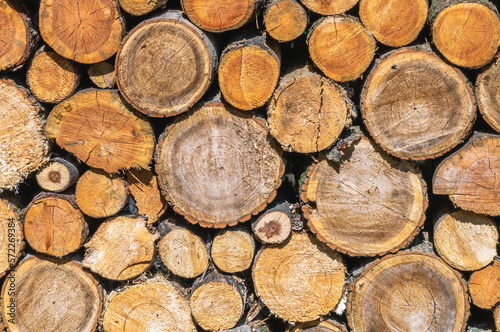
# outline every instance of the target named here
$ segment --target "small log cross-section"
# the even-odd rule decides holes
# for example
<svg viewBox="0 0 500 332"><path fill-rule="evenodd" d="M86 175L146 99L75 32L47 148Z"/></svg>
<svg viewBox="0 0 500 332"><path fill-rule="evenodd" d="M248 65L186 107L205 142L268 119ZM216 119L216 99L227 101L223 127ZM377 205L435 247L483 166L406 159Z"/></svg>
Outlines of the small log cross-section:
<svg viewBox="0 0 500 332"><path fill-rule="evenodd" d="M103 316L103 324L104 330L108 332L145 331L152 331L175 332L179 331L190 332L196 332L195 326L192 320L189 303L177 288L171 283L158 277L146 282L128 287L121 291L111 293L108 298L108 303Z"/></svg>
<svg viewBox="0 0 500 332"><path fill-rule="evenodd" d="M271 0L267 6L264 13L264 23L267 33L274 39L280 42L287 42L298 38L306 29L308 21L308 15L304 8L295 0Z"/></svg>
<svg viewBox="0 0 500 332"><path fill-rule="evenodd" d="M362 22L371 32L375 37L379 41L383 44L394 47L404 46L414 41L426 22L428 13L428 5L426 0L360 0L359 6L359 15Z"/></svg>
<svg viewBox="0 0 500 332"><path fill-rule="evenodd" d="M490 126L498 132L500 132L500 56L497 56L494 62L478 75L476 82L476 96L479 109L485 120Z"/></svg>
<svg viewBox="0 0 500 332"><path fill-rule="evenodd" d="M28 97L27 91L23 88L19 87L12 80L0 79L0 122L2 126L0 133L0 193L4 189L13 189L19 185L27 176L41 167L48 160L47 156L49 148L47 139L42 135L42 122L39 112L40 110L34 99ZM0 6L6 2L1 1Z"/></svg>
<svg viewBox="0 0 500 332"><path fill-rule="evenodd" d="M436 221L434 228L434 247L443 260L455 269L467 271L479 270L492 262L497 254L497 248L499 236L496 224L492 219L485 216L465 211L457 211L449 214L446 214Z"/></svg>
<svg viewBox="0 0 500 332"><path fill-rule="evenodd" d="M418 169L409 162L397 160L387 155L368 138L362 138L342 150L343 156L340 164L335 164L323 158L311 168L303 188L302 200L309 203L303 209L312 232L317 234L318 238L333 248L353 256L369 256L382 255L388 252L394 252L408 244L417 234L425 219L425 211L427 207L426 186Z"/></svg>
<svg viewBox="0 0 500 332"><path fill-rule="evenodd" d="M319 322L317 321L311 322L298 324L295 326L290 328L287 332L347 332L347 329L344 324L342 324L336 320L332 319L328 319Z"/></svg>
<svg viewBox="0 0 500 332"><path fill-rule="evenodd" d="M433 194L448 195L454 204L465 210L472 211L476 213L494 216L500 216L500 206L498 203L500 199L500 180L497 175L500 173L500 136L498 135L479 133L476 132L465 146L445 159L436 169L433 180Z"/></svg>
<svg viewBox="0 0 500 332"><path fill-rule="evenodd" d="M331 15L344 13L353 7L357 4L359 0L301 0L302 3L310 10L316 13L323 15Z"/></svg>
<svg viewBox="0 0 500 332"><path fill-rule="evenodd" d="M151 170L143 169L130 169L127 173L127 180L128 188L134 199L139 215L148 215L148 223L155 223L158 219L165 211L167 207L166 202L162 194L158 185L158 180L155 174Z"/></svg>
<svg viewBox="0 0 500 332"><path fill-rule="evenodd" d="M65 57L78 62L87 64L96 63L108 59L117 52L122 38L125 32L125 26L119 10L117 1L113 0L85 1L59 0L41 0L39 14L39 22L40 32L45 42L56 52Z"/></svg>
<svg viewBox="0 0 500 332"><path fill-rule="evenodd" d="M69 161L59 157L53 158L39 170L36 175L36 179L39 186L46 191L57 192L61 192L67 189L77 181L79 176L79 171L76 165Z"/></svg>
<svg viewBox="0 0 500 332"><path fill-rule="evenodd" d="M305 233L293 233L290 239L282 244L265 248L257 254L253 267L252 276L256 293L273 313L279 317L291 322L305 322L314 320L334 309L337 305L344 291L345 283L345 267L339 253L314 240L312 236Z"/></svg>
<svg viewBox="0 0 500 332"><path fill-rule="evenodd" d="M117 84L124 98L138 110L150 116L159 117L176 115L189 109L201 98L213 81L218 61L218 56L214 45L209 37L185 18L181 11L168 11L141 23L132 30L124 40L117 55L116 66ZM203 6L209 6L203 2Z"/></svg>
<svg viewBox="0 0 500 332"><path fill-rule="evenodd" d="M7 200L0 198L0 278L9 270L15 266L21 255L24 247L23 238L24 237L23 228L20 218L16 210L18 209Z"/></svg>
<svg viewBox="0 0 500 332"><path fill-rule="evenodd" d="M414 252L387 256L368 267L358 279L352 284L348 306L348 322L353 332L377 331L396 332L402 331L457 332L464 331L469 313L469 308L467 288L460 274L433 255Z"/></svg>
<svg viewBox="0 0 500 332"><path fill-rule="evenodd" d="M238 221L249 220L250 216L263 210L268 202L272 201L276 194L275 189L280 186L284 167L280 151L272 141L264 125L252 117L232 109L219 102L211 102L190 111L189 115L177 121L166 130L158 144L156 154L156 169L161 187L178 212L184 215L188 221L199 224L204 227L213 227L222 228L228 225L236 225Z"/></svg>
<svg viewBox="0 0 500 332"><path fill-rule="evenodd" d="M279 85L268 105L268 120L271 133L281 144L284 150L291 152L312 153L324 150L335 142L343 130L350 122L352 104L343 88L329 79L311 71L307 68L295 70L281 78Z"/></svg>
<svg viewBox="0 0 500 332"><path fill-rule="evenodd" d="M91 81L98 87L104 89L109 89L113 88L116 84L116 74L113 65L105 61L101 61L103 62L96 63L89 66L87 70L87 73Z"/></svg>
<svg viewBox="0 0 500 332"><path fill-rule="evenodd" d="M486 0L433 0L430 9L430 18L433 43L444 57L454 64L459 66L471 68L477 68L485 65L490 62L494 57L500 44L500 18L496 6Z"/></svg>
<svg viewBox="0 0 500 332"><path fill-rule="evenodd" d="M135 16L139 16L148 14L154 10L163 6L167 3L167 0L119 0L120 5L126 12Z"/></svg>
<svg viewBox="0 0 500 332"><path fill-rule="evenodd" d="M289 203L286 201L266 211L256 220L252 224L252 231L258 240L263 243L274 244L283 243L291 235L292 225L292 215Z"/></svg>
<svg viewBox="0 0 500 332"><path fill-rule="evenodd" d="M91 275L83 270L80 264L74 261L65 261L41 258L33 256L22 261L16 269L8 275L2 289L2 317L9 331L14 332L35 331L40 332L59 331L92 332L96 329L102 306L102 294L97 282Z"/></svg>
<svg viewBox="0 0 500 332"><path fill-rule="evenodd" d="M113 173L123 169L136 168L147 168L152 158L154 146L154 138L152 128L145 116L132 111L124 104L118 92L114 90L106 90L88 89L80 92L55 106L48 116L44 134L49 138L55 139L58 145L77 156L81 160L90 166L102 169L109 173Z"/></svg>
<svg viewBox="0 0 500 332"><path fill-rule="evenodd" d="M155 241L159 238L157 233L152 234L146 227L146 222L144 218L133 218L122 216L107 219L97 230L89 241L84 246L86 250L82 265L105 278L113 280L126 280L137 276L150 267L153 262L155 251Z"/></svg>
<svg viewBox="0 0 500 332"><path fill-rule="evenodd" d="M469 280L469 291L471 298L473 304L482 309L491 309L495 306L500 303L500 295L498 291L500 287L500 261L496 258L492 264L478 271L472 273Z"/></svg>
<svg viewBox="0 0 500 332"><path fill-rule="evenodd" d="M35 251L57 257L62 257L79 249L87 238L89 230L83 214L77 207L74 197L63 195L42 193L34 199L28 207L24 217L24 230L26 239L29 244Z"/></svg>
<svg viewBox="0 0 500 332"><path fill-rule="evenodd" d="M357 18L350 16L337 15L333 16L323 17L314 23L309 32L307 38L310 56L316 66L328 77L336 81L341 82L351 81L357 79L368 67L372 61L374 56L376 45L376 41L371 32L362 25Z"/></svg>
<svg viewBox="0 0 500 332"><path fill-rule="evenodd" d="M116 174L112 175L97 169L90 169L82 175L76 187L76 201L81 210L87 215L94 218L104 218L114 215L123 209L128 201L128 191L126 183Z"/></svg>
<svg viewBox="0 0 500 332"><path fill-rule="evenodd" d="M211 249L211 256L214 263L221 271L228 273L234 273L241 272L249 268L253 261L255 250L255 242L250 232L242 227L238 228L226 229L222 231L214 238Z"/></svg>
<svg viewBox="0 0 500 332"><path fill-rule="evenodd" d="M383 55L368 77L362 90L361 103L364 122L371 135L385 150L399 158L416 160L434 158L445 153L457 145L470 130L476 113L475 100L473 93L465 77L460 71L444 62L426 46L417 46L395 50Z"/></svg>

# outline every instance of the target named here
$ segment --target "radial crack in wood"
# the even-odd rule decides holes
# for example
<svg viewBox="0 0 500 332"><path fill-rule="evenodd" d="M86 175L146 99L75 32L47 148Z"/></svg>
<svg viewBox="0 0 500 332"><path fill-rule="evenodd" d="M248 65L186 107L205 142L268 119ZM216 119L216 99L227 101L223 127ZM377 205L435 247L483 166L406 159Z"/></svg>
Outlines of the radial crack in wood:
<svg viewBox="0 0 500 332"><path fill-rule="evenodd" d="M274 39L280 42L286 42L294 40L304 33L307 27L308 21L308 15L304 8L295 0L272 0L267 6L264 13L264 23L267 33Z"/></svg>

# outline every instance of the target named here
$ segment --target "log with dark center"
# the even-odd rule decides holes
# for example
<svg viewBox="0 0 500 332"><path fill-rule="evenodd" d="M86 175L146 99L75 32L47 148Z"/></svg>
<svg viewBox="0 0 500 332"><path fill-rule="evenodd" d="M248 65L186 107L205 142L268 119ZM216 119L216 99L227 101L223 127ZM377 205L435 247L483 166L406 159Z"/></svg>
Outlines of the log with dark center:
<svg viewBox="0 0 500 332"><path fill-rule="evenodd" d="M267 210L256 220L252 224L252 230L257 239L263 243L275 244L284 242L291 234L292 226L292 214L290 208L290 203L286 202L279 204L274 207Z"/></svg>
<svg viewBox="0 0 500 332"><path fill-rule="evenodd" d="M61 192L67 189L77 181L79 176L79 171L76 165L69 161L59 157L53 158L39 170L36 175L36 179L39 186L46 191Z"/></svg>

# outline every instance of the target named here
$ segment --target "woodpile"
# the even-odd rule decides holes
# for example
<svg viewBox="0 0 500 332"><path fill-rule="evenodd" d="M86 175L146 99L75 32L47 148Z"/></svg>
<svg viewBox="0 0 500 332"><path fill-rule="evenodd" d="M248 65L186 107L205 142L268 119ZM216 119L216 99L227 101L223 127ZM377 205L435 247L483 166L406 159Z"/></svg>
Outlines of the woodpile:
<svg viewBox="0 0 500 332"><path fill-rule="evenodd" d="M500 201L500 5L483 0L0 0L0 332L56 331L103 332L138 331L313 332L500 332L500 257L498 253Z"/></svg>

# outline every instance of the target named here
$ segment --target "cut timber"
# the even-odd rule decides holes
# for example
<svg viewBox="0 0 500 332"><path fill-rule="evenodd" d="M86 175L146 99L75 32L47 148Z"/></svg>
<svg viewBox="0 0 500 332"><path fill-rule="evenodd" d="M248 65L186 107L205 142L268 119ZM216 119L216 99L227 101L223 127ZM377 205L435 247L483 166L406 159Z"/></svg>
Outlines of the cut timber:
<svg viewBox="0 0 500 332"><path fill-rule="evenodd" d="M31 21L24 8L21 7L20 2L8 0L0 1L0 46L0 71L11 70L15 70L20 69L30 55L38 41L38 35L32 27Z"/></svg>
<svg viewBox="0 0 500 332"><path fill-rule="evenodd" d="M277 85L280 74L280 65L279 48L272 41L266 40L266 36L261 34L242 39L230 44L223 52L220 61L218 72L218 76L220 88L225 100L233 106L242 110L251 110L264 105L268 101Z"/></svg>
<svg viewBox="0 0 500 332"><path fill-rule="evenodd" d="M148 223L155 223L158 219L165 211L167 207L166 202L162 194L158 185L158 180L155 174L151 170L145 169L130 169L127 173L127 178L128 188L134 199L139 214L148 216Z"/></svg>
<svg viewBox="0 0 500 332"><path fill-rule="evenodd" d="M69 161L59 157L53 158L39 170L36 175L36 179L38 184L42 189L53 192L61 192L67 189L75 183L79 176L79 171L76 165Z"/></svg>
<svg viewBox="0 0 500 332"><path fill-rule="evenodd" d="M213 331L217 331L234 327L243 315L245 299L246 299L246 291L243 285L236 278L216 273L212 273L195 281L190 299L191 312L195 320L204 330Z"/></svg>
<svg viewBox="0 0 500 332"><path fill-rule="evenodd" d="M257 254L253 267L252 275L256 293L273 313L279 317L292 322L305 322L317 319L321 316L326 314L336 307L344 291L345 283L345 267L339 253L314 240L312 236L305 233L293 233L290 239L283 244L266 247Z"/></svg>
<svg viewBox="0 0 500 332"><path fill-rule="evenodd" d="M164 13L151 19L144 21L132 30L124 40L121 48L118 53L116 62L117 84L125 99L136 108L149 116L159 117L176 115L189 109L201 98L213 81L218 61L218 56L214 45L207 35L186 19L180 11L173 11ZM208 8L208 4L202 3Z"/></svg>
<svg viewBox="0 0 500 332"><path fill-rule="evenodd" d="M77 251L83 244L87 238L89 231L87 223L82 213L77 207L74 197L63 195L42 193L34 198L32 202L28 207L24 219L24 230L26 239L32 249L41 253L57 257L62 257L70 253Z"/></svg>
<svg viewBox="0 0 500 332"><path fill-rule="evenodd" d="M63 331L92 332L96 329L102 306L102 294L97 282L90 274L84 271L79 263L72 261L41 258L34 256L23 260L20 264L12 273L7 276L2 288L2 317L10 332L36 331L40 332Z"/></svg>
<svg viewBox="0 0 500 332"><path fill-rule="evenodd" d="M471 298L473 304L483 309L491 309L495 306L500 303L500 294L498 294L498 290L500 287L500 261L496 258L492 264L481 270L473 272L469 280L469 291Z"/></svg>
<svg viewBox="0 0 500 332"><path fill-rule="evenodd" d="M152 158L154 143L153 131L146 117L131 111L123 102L118 92L113 90L105 90L89 89L80 92L54 107L47 119L44 132L47 137L56 140L57 144L66 150L74 154L81 160L90 166L102 169L109 173L113 173L123 169L138 168L147 168Z"/></svg>
<svg viewBox="0 0 500 332"><path fill-rule="evenodd" d="M497 254L497 248L499 236L496 224L493 220L485 216L463 211L458 211L444 215L437 221L434 227L434 245L438 253L444 261L454 268L459 270L470 271L478 270L483 268L492 262Z"/></svg>
<svg viewBox="0 0 500 332"><path fill-rule="evenodd" d="M16 265L21 255L24 246L23 239L24 238L23 229L20 218L17 212L17 208L7 200L0 198L0 277L2 277L5 273Z"/></svg>
<svg viewBox="0 0 500 332"><path fill-rule="evenodd" d="M298 324L287 331L288 332L347 332L347 327L336 320L328 319L323 321L317 322L311 322Z"/></svg>
<svg viewBox="0 0 500 332"><path fill-rule="evenodd" d="M464 75L457 69L449 65L432 52L426 45L399 49L383 55L365 82L361 97L362 112L365 124L375 141L387 151L399 158L419 160L437 157L447 152L458 144L470 130L476 113L475 101L473 93Z"/></svg>
<svg viewBox="0 0 500 332"><path fill-rule="evenodd" d="M464 331L469 313L469 306L467 288L459 273L452 269L434 255L415 252L387 256L377 261L366 269L360 277L352 284L348 306L348 322L353 332L372 331L420 331L439 332L443 331L458 332Z"/></svg>
<svg viewBox="0 0 500 332"><path fill-rule="evenodd" d="M128 287L121 291L111 293L108 298L108 303L103 316L103 323L104 331L111 332L142 331L154 331L175 332L179 331L190 332L196 332L195 326L192 320L189 304L180 291L170 282L157 277L146 282Z"/></svg>
<svg viewBox="0 0 500 332"><path fill-rule="evenodd" d="M116 0L82 1L60 0L41 0L39 14L39 25L42 38L54 51L67 58L84 64L96 63L108 59L116 53L125 32L125 27Z"/></svg>
<svg viewBox="0 0 500 332"><path fill-rule="evenodd" d="M128 13L132 15L137 16L145 15L149 13L158 8L165 6L168 0L119 0L120 6Z"/></svg>
<svg viewBox="0 0 500 332"><path fill-rule="evenodd" d="M80 78L76 65L71 61L61 56L55 52L49 50L45 47L41 47L35 54L30 64L27 72L26 81L32 93L39 101L49 103L57 103L65 99L73 94L78 86Z"/></svg>
<svg viewBox="0 0 500 332"><path fill-rule="evenodd" d="M103 61L95 64L90 65L87 70L88 75L91 81L98 87L104 89L109 89L113 88L116 84L116 74L113 65L107 62Z"/></svg>
<svg viewBox="0 0 500 332"><path fill-rule="evenodd" d="M192 22L202 29L211 32L220 32L237 29L250 21L254 16L260 0L241 0L237 1L231 0L181 0L181 4L184 11Z"/></svg>
<svg viewBox="0 0 500 332"><path fill-rule="evenodd" d="M253 261L255 250L255 242L250 232L242 227L238 227L221 231L214 239L211 248L211 256L214 263L221 271L228 273L234 273L241 272L248 269L251 265Z"/></svg>
<svg viewBox="0 0 500 332"><path fill-rule="evenodd" d="M485 120L490 126L498 132L500 132L500 56L497 56L494 62L484 71L478 75L476 83L476 96L479 109Z"/></svg>
<svg viewBox="0 0 500 332"><path fill-rule="evenodd" d="M238 221L244 221L263 210L267 204L273 200L276 194L275 190L280 186L284 167L280 150L275 146L263 124L252 117L236 111L219 102L211 102L190 111L189 116L180 119L167 129L158 143L156 154L156 172L159 178L160 185L177 211L186 216L187 220L205 227L223 228L227 225L236 225Z"/></svg>
<svg viewBox="0 0 500 332"><path fill-rule="evenodd" d="M279 204L263 213L257 220L252 223L252 230L258 240L263 243L270 244L274 244L283 243L291 235L292 225L292 215L289 202L284 202Z"/></svg>
<svg viewBox="0 0 500 332"><path fill-rule="evenodd" d="M155 251L155 241L159 238L157 233L151 234L146 225L146 220L143 218L133 218L121 216L108 219L99 227L90 240L84 246L86 250L82 265L105 278L113 280L126 280L137 276L150 267L153 262Z"/></svg>
<svg viewBox="0 0 500 332"><path fill-rule="evenodd" d="M325 149L335 142L343 130L350 122L352 104L343 88L329 79L312 72L307 67L290 72L282 78L268 105L268 120L271 134L277 139L286 151L304 153L314 153Z"/></svg>
<svg viewBox="0 0 500 332"><path fill-rule="evenodd" d="M361 20L365 27L369 29L376 39L383 44L394 47L404 46L414 41L417 37L426 22L428 13L428 5L426 0L360 0L359 7L359 15Z"/></svg>
<svg viewBox="0 0 500 332"><path fill-rule="evenodd" d="M306 30L308 21L308 15L304 8L295 0L271 0L267 6L264 13L264 23L266 31L272 38L280 42L286 42L291 41L299 37Z"/></svg>
<svg viewBox="0 0 500 332"><path fill-rule="evenodd" d="M81 210L87 215L94 218L102 218L111 216L117 213L123 209L128 201L128 190L125 182L119 175L112 175L97 169L90 169L84 173L78 182L76 188L76 201Z"/></svg>
<svg viewBox="0 0 500 332"><path fill-rule="evenodd" d="M353 256L375 256L397 251L408 244L417 234L425 219L425 212L427 207L426 186L417 167L406 161L397 160L387 155L369 139L364 137L341 150L343 156L339 166L323 158L311 168L303 189L302 199L309 204L302 209L311 229L319 238L333 248Z"/></svg>
<svg viewBox="0 0 500 332"><path fill-rule="evenodd" d="M454 204L465 210L472 211L476 213L494 216L500 216L500 206L498 202L500 199L500 179L496 179L500 171L500 136L475 132L470 141L459 150L448 157L436 168L433 180L433 194L448 195Z"/></svg>
<svg viewBox="0 0 500 332"><path fill-rule="evenodd" d="M158 249L160 257L167 268L176 275L185 278L195 278L202 274L208 266L208 254L205 240L194 231L187 227L183 227L181 223L177 222L174 223L166 220L161 222L159 229L167 233L161 239L158 244Z"/></svg>
<svg viewBox="0 0 500 332"><path fill-rule="evenodd" d="M316 13L323 15L331 15L344 13L353 7L357 4L359 0L301 0L302 3L310 10Z"/></svg>
<svg viewBox="0 0 500 332"><path fill-rule="evenodd" d="M433 0L431 5L429 18L431 23L433 43L444 57L454 64L459 66L471 68L477 68L483 66L492 61L500 44L500 21L498 11L493 4L485 0L478 1L472 0L468 1L458 0Z"/></svg>
<svg viewBox="0 0 500 332"><path fill-rule="evenodd" d="M374 56L376 45L376 41L372 34L360 23L358 19L351 16L336 15L336 16L323 17L314 23L308 34L307 39L310 57L318 68L328 77L336 81L343 82L355 80L366 70L372 61Z"/></svg>
<svg viewBox="0 0 500 332"><path fill-rule="evenodd" d="M18 87L13 81L5 79L0 79L0 122L2 126L0 133L0 192L6 189L10 190L15 188L29 175L41 167L48 159L47 155L49 148L47 139L42 135L42 121L39 112L40 108L34 99L29 98L27 92L24 88ZM4 5L6 1L1 1L0 6Z"/></svg>

